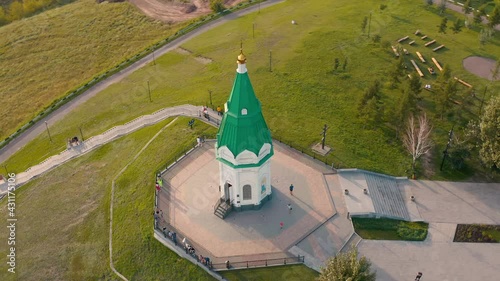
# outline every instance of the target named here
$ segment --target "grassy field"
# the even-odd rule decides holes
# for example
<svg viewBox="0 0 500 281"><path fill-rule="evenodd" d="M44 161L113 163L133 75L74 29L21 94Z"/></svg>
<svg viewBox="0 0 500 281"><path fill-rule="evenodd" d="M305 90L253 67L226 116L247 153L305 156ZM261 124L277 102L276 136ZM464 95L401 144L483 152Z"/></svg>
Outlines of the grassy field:
<svg viewBox="0 0 500 281"><path fill-rule="evenodd" d="M273 280L302 281L313 281L319 274L313 270L303 265L292 265L288 266L284 266L264 268L254 269L246 269L242 270L226 271L220 273L226 279L230 281L264 281Z"/></svg>
<svg viewBox="0 0 500 281"><path fill-rule="evenodd" d="M428 227L428 223L422 222L409 222L400 220L379 218L381 219L367 218L359 218L353 217L352 220L356 233L365 239L380 240L394 240L417 241L423 241L427 237Z"/></svg>
<svg viewBox="0 0 500 281"><path fill-rule="evenodd" d="M173 32L169 26L146 17L128 2L110 4L106 3L98 4L93 0L79 0L79 1L0 27L0 98L2 105L0 112L0 136L2 140L34 117L43 109L52 103L55 99L63 97L67 92L89 80L98 73L103 72L155 42L167 37Z"/></svg>
<svg viewBox="0 0 500 281"><path fill-rule="evenodd" d="M441 22L436 9L426 7L423 3L412 1L384 1L388 7L382 11L373 3L360 8L348 1L298 1L290 0L253 14L231 21L193 39L183 46L192 53L172 52L158 58L155 65L150 64L117 84L111 86L81 106L66 119L50 127L54 145L49 142L44 133L6 162L11 170L21 171L64 149L64 140L78 133L80 125L86 136L98 134L113 126L164 107L187 103L208 105L210 89L214 107L224 103L230 92L240 40L244 41L244 50L247 55L249 72L257 95L262 102L264 113L274 137L291 143L295 146L307 148L321 140L320 133L325 122L329 127L326 143L334 149L330 160L338 167L356 167L396 175L407 175L410 158L403 149L388 121L392 116L385 116L386 123L369 127L358 116L357 103L367 86L375 79L380 79L384 86L388 84L387 72L395 61L390 48L383 48L361 32L360 23L372 10L371 35L379 34L383 40L391 42L406 35L412 35L417 29L449 47L435 54L425 47L419 38L414 46L406 46L413 54L417 49L427 58L434 56L443 64L448 64L455 75L474 85L481 91L487 84L490 93L496 94L500 88L500 82L491 83L467 72L462 66L462 59L471 55L478 55L499 59L491 55L498 53L500 42L498 33L484 46L479 44L477 28L456 33L438 34L436 26ZM432 118L436 148L432 160L434 171L438 167L447 138L447 133L453 122L457 122L456 131L478 112L480 103L476 101L455 110L465 112L459 121L456 114L439 118L432 93L424 92L422 104ZM478 170L452 171L446 168L444 173L436 171L431 178L442 179L467 179ZM390 109L400 96L400 89L382 88L382 100L386 109ZM348 59L346 71L333 72L333 58ZM196 58L199 54L212 60L208 65ZM435 83L435 78L427 75L421 83ZM151 87L153 102L149 102L147 87L148 80ZM272 49L272 72L269 72L269 53ZM451 22L456 14L447 14ZM290 24L290 19L297 20L297 25ZM255 25L255 39L252 31Z"/></svg>
<svg viewBox="0 0 500 281"><path fill-rule="evenodd" d="M16 194L16 211L18 222L16 232L17 275L7 272L6 262L0 266L0 280L115 280L116 276L109 269L108 237L109 233L109 204L112 179L158 131L173 119L169 119L153 126L142 129L70 162L23 186ZM211 277L202 270L176 255L153 238L152 218L154 187L150 183L150 179L154 174L156 168L163 164L166 158L174 156L176 151L188 143L192 143L197 134L206 134L215 132L214 128L204 125L197 126L192 130L186 127L187 118L177 121L162 133L151 144L129 168L120 180L115 190L114 229L114 255L116 268L131 280L211 280ZM0 252L7 253L7 243L0 243ZM6 238L6 227L1 229L1 236ZM2 204L2 213L7 215L6 204Z"/></svg>

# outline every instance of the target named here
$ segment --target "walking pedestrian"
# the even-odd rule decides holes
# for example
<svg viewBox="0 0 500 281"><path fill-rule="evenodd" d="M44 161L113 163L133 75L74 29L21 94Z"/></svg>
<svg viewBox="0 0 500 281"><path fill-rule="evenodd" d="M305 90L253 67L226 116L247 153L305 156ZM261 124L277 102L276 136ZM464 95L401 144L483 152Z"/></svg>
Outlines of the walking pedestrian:
<svg viewBox="0 0 500 281"><path fill-rule="evenodd" d="M280 222L280 229L283 229L284 225L284 223L282 222Z"/></svg>
<svg viewBox="0 0 500 281"><path fill-rule="evenodd" d="M292 183L289 188L291 196L292 195L293 197L293 193L294 187Z"/></svg>
<svg viewBox="0 0 500 281"><path fill-rule="evenodd" d="M289 212L289 214L291 214L292 208L291 204L290 203L287 205Z"/></svg>
<svg viewBox="0 0 500 281"><path fill-rule="evenodd" d="M159 184L157 184L155 185L157 192L160 192L161 188Z"/></svg>
<svg viewBox="0 0 500 281"><path fill-rule="evenodd" d="M423 272L418 272L416 277L415 280L415 281L419 281L423 274L421 273Z"/></svg>

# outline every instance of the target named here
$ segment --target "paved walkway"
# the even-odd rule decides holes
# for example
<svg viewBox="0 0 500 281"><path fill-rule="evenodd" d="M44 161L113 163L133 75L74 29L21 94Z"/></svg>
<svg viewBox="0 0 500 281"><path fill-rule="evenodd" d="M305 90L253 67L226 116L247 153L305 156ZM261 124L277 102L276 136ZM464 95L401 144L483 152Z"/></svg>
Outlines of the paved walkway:
<svg viewBox="0 0 500 281"><path fill-rule="evenodd" d="M20 186L48 171L63 164L72 159L78 157L91 151L124 135L129 134L139 129L159 122L173 116L189 116L197 118L201 118L201 106L185 105L175 107L165 108L149 115L143 115L123 125L114 127L99 135L91 137L78 146L69 148L56 155L50 157L38 164L29 168L24 172L17 174L16 181L17 186ZM218 125L220 118L215 111L209 109L210 120ZM0 186L0 195L7 193L7 184L5 183Z"/></svg>
<svg viewBox="0 0 500 281"><path fill-rule="evenodd" d="M500 274L500 243L454 243L453 240L457 223L473 223L500 224L500 184L425 181L416 181L408 180L402 181L405 190L414 195L416 199L414 203L424 221L430 222L428 238L423 242L388 241L362 240L358 247L361 254L367 256L372 262L373 268L377 270L377 279L386 281L413 280L418 272L423 272L422 280L467 281L472 280L492 280Z"/></svg>

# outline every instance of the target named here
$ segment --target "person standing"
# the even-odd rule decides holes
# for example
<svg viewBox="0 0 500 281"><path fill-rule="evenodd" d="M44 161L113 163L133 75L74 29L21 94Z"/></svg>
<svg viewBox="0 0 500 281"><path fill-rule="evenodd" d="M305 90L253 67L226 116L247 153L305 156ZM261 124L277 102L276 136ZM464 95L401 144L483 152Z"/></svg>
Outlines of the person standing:
<svg viewBox="0 0 500 281"><path fill-rule="evenodd" d="M217 110L218 116L222 116L222 108L219 106L217 106Z"/></svg>
<svg viewBox="0 0 500 281"><path fill-rule="evenodd" d="M291 214L292 208L291 204L290 203L287 205L289 212L289 214Z"/></svg>
<svg viewBox="0 0 500 281"><path fill-rule="evenodd" d="M292 183L289 188L290 193L293 197L293 193L294 187Z"/></svg>
<svg viewBox="0 0 500 281"><path fill-rule="evenodd" d="M283 229L284 225L284 223L282 222L280 222L280 229Z"/></svg>

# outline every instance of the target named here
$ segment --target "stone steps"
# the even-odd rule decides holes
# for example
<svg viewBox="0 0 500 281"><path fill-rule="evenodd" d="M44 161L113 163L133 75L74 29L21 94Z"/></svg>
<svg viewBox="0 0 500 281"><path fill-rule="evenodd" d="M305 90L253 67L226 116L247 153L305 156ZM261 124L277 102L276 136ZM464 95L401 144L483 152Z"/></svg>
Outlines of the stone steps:
<svg viewBox="0 0 500 281"><path fill-rule="evenodd" d="M406 220L410 220L410 216L406 206L404 198L399 188L395 179L382 175L378 175L370 172L365 172L365 176L368 188L374 207L376 213L387 217L398 218Z"/></svg>

